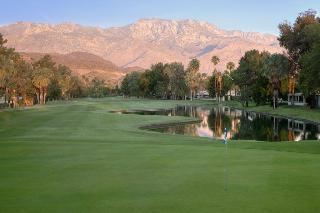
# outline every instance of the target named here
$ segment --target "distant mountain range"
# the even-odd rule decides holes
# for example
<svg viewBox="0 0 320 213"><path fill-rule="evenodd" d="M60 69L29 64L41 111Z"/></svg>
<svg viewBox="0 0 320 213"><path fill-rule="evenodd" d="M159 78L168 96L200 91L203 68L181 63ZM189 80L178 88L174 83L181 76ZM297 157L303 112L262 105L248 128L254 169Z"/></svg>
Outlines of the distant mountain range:
<svg viewBox="0 0 320 213"><path fill-rule="evenodd" d="M89 58L98 57L114 63L114 71L118 72L128 67L136 67L149 68L151 64L158 62L167 62L178 61L182 62L186 65L191 58L197 57L201 63L201 71L210 73L213 68L209 59L215 54L222 60L218 68L222 70L227 62L232 61L237 64L239 59L247 50L256 49L269 51L273 53L283 51L274 35L249 32L233 31L224 30L206 22L190 20L181 20L181 21L157 19L144 19L132 24L122 27L104 29L95 27L88 27L70 23L65 23L56 25L21 22L0 27L0 31L8 40L8 45L21 52L69 54L68 57L77 62L74 66L81 66L86 58L79 52L92 54ZM77 68L81 73L81 68Z"/></svg>

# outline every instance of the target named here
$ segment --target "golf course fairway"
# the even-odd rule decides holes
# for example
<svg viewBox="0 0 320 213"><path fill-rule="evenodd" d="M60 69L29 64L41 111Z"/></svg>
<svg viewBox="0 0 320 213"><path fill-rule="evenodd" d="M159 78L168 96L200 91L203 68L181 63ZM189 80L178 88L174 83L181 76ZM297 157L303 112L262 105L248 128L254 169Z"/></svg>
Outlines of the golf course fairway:
<svg viewBox="0 0 320 213"><path fill-rule="evenodd" d="M0 212L107 212L150 213L165 212L207 212L228 213L297 212L315 213L320 211L320 141L280 142L232 141L228 143L228 152L222 142L206 138L165 134L139 129L141 126L160 123L191 121L193 118L110 113L111 110L128 109L154 109L174 107L178 104L205 104L200 101L165 101L113 98L103 99L81 99L76 101L58 102L22 110L8 110L0 111Z"/></svg>

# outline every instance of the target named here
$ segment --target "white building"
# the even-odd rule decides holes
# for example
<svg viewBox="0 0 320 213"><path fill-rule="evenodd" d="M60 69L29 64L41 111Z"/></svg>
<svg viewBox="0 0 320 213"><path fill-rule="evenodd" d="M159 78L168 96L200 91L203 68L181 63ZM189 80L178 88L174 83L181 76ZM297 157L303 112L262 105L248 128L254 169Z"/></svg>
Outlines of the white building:
<svg viewBox="0 0 320 213"><path fill-rule="evenodd" d="M289 94L288 97L288 105L303 106L305 106L307 104L306 101L305 96L301 93L294 93L296 94L291 95L293 94Z"/></svg>

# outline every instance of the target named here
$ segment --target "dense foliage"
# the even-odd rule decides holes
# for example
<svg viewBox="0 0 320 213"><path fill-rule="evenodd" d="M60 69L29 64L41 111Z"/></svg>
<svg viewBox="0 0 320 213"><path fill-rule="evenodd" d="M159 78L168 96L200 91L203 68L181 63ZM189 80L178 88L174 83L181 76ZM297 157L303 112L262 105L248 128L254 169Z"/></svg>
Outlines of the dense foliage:
<svg viewBox="0 0 320 213"><path fill-rule="evenodd" d="M128 73L123 79L119 90L107 88L104 81L96 78L90 79L74 75L68 67L55 64L51 57L47 55L31 64L26 62L15 50L5 46L7 41L0 34L0 97L4 96L6 105L18 106L23 105L31 105L35 103L44 104L48 100L69 99L75 97L103 97L107 95L120 93L126 97L139 97L165 99L184 99L188 98L191 100L195 97L203 96L207 90L210 96L220 101L221 97L232 95L246 107L251 100L258 105L270 103L275 109L278 105L278 100L296 92L302 92L307 96L311 107L316 104L315 97L320 94L320 20L316 15L315 11L309 10L300 14L293 24L286 22L279 24L280 35L278 39L281 45L288 51L282 54L273 54L264 51L252 50L246 52L237 66L232 62L226 63L226 70L216 70L220 60L218 56L212 56L211 61L214 68L211 76L200 72L200 61L193 57L185 69L182 63L156 63L143 72L136 72Z"/></svg>
<svg viewBox="0 0 320 213"><path fill-rule="evenodd" d="M4 104L1 105L14 107L23 106L29 106L37 103L40 104L45 104L47 100L58 100L63 99L67 100L71 98L88 96L93 97L101 97L117 91L106 88L104 81L97 79L90 80L84 77L81 78L73 74L69 67L61 65L56 65L53 61L51 57L47 55L31 64L27 62L13 49L5 46L7 41L0 33L0 96L4 96Z"/></svg>
<svg viewBox="0 0 320 213"><path fill-rule="evenodd" d="M233 79L235 84L239 86L241 95L239 99L244 106L248 105L249 101L253 99L257 104L262 104L267 100L261 100L261 97L266 96L264 90L266 87L266 81L261 72L263 67L266 60L270 54L267 52L261 52L261 53L257 50L252 50L247 52L246 52L244 56L240 59L239 66L236 70L231 73Z"/></svg>
<svg viewBox="0 0 320 213"><path fill-rule="evenodd" d="M253 101L258 105L270 102L275 109L278 104L277 102L280 97L286 97L288 93L294 93L298 91L302 92L307 96L311 106L315 106L315 95L320 95L320 35L320 19L316 16L316 12L312 10L308 10L298 16L293 26L287 22L281 23L279 26L280 33L279 40L281 46L287 49L286 54L272 54L255 50L248 51L240 60L238 68L231 74L234 84L240 87L240 95L238 99L247 107L249 101Z"/></svg>
<svg viewBox="0 0 320 213"><path fill-rule="evenodd" d="M308 10L297 17L294 24L290 24L286 22L279 25L280 33L279 39L280 45L287 49L288 56L290 63L289 78L292 79L293 86L291 86L294 92L296 88L301 90L308 98L310 101L309 103L313 108L315 104L315 94L319 95L320 81L319 73L320 71L320 63L319 65L320 57L319 51L320 41L320 19L316 15L316 11Z"/></svg>
<svg viewBox="0 0 320 213"><path fill-rule="evenodd" d="M186 77L186 71L184 70L184 66L180 63L175 62L169 64L157 63L159 64L152 65L150 69L145 71L142 73L135 72L127 74L123 80L121 86L121 91L123 95L128 97L133 96L141 97L158 98L165 99L169 98L174 99L183 99L188 91Z"/></svg>

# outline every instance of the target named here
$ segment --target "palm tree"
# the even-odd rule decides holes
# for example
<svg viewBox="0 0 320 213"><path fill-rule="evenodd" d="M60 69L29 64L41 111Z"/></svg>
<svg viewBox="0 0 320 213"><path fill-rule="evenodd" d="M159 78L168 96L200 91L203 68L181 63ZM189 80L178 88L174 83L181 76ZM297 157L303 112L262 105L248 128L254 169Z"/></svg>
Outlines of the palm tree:
<svg viewBox="0 0 320 213"><path fill-rule="evenodd" d="M197 72L199 71L200 65L200 61L197 59L196 58L192 59L189 63L189 67L192 71Z"/></svg>
<svg viewBox="0 0 320 213"><path fill-rule="evenodd" d="M226 66L227 69L230 75L231 71L233 71L235 67L235 64L232 62L228 62Z"/></svg>
<svg viewBox="0 0 320 213"><path fill-rule="evenodd" d="M220 60L218 56L212 56L211 61L214 65L215 67L220 61ZM216 72L216 69L215 70Z"/></svg>
<svg viewBox="0 0 320 213"><path fill-rule="evenodd" d="M193 100L193 96L198 84L197 75L198 72L200 67L200 63L198 59L194 58L189 63L186 77L187 83L189 87L190 91L190 97L191 101Z"/></svg>
<svg viewBox="0 0 320 213"><path fill-rule="evenodd" d="M47 103L46 102L46 100L47 90L49 85L53 74L52 70L47 68L39 68L35 70L33 77L32 82L35 87L37 91L37 95L38 103L43 104Z"/></svg>
<svg viewBox="0 0 320 213"><path fill-rule="evenodd" d="M221 91L220 90L222 81L221 83L221 77L218 72L216 68L215 67L220 61L219 57L217 56L212 56L211 61L213 63L214 67L214 72L213 70L215 77L215 86L216 96L216 100L221 101L220 100L220 95ZM218 99L219 96L219 100Z"/></svg>
<svg viewBox="0 0 320 213"><path fill-rule="evenodd" d="M235 64L232 62L228 62L226 65L227 71L226 75L232 80L231 75L230 77L231 72L235 69ZM231 96L231 91L232 87L231 86L230 92L228 96L229 101Z"/></svg>

